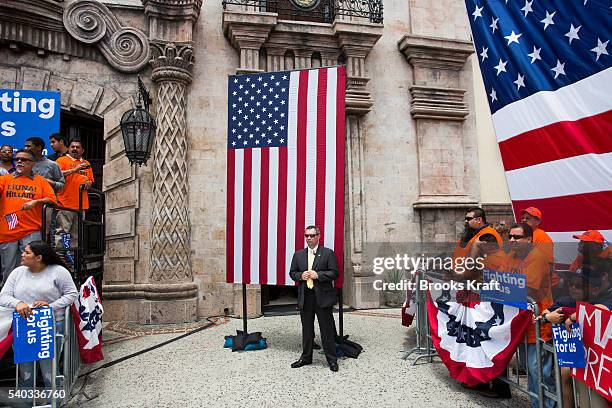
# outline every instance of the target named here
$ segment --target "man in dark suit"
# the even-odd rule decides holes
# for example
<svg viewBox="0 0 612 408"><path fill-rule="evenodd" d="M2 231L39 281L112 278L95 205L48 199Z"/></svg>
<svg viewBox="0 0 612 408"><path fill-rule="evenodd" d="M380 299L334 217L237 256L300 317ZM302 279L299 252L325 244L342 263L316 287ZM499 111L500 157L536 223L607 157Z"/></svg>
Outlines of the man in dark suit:
<svg viewBox="0 0 612 408"><path fill-rule="evenodd" d="M331 371L338 371L337 357L335 350L335 328L332 310L333 306L336 302L336 290L333 285L333 281L339 276L336 258L333 250L318 245L321 231L315 226L308 226L304 232L308 247L298 251L293 256L290 271L291 278L298 283L298 302L302 325L302 335L303 351L300 359L291 364L291 368L298 368L312 363L314 335L314 319L316 314L320 329L323 348Z"/></svg>

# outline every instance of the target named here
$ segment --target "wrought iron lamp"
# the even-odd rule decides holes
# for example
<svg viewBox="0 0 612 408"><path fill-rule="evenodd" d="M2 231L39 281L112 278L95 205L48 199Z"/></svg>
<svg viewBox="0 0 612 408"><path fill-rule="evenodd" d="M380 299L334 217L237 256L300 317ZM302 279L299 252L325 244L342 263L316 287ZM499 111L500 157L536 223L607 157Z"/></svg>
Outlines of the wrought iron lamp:
<svg viewBox="0 0 612 408"><path fill-rule="evenodd" d="M149 112L149 108L151 101L149 94L139 76L138 78L138 97L136 107L125 112L121 118L120 125L122 131L126 156L131 164L146 165L147 161L150 157L156 131L156 124L155 120Z"/></svg>

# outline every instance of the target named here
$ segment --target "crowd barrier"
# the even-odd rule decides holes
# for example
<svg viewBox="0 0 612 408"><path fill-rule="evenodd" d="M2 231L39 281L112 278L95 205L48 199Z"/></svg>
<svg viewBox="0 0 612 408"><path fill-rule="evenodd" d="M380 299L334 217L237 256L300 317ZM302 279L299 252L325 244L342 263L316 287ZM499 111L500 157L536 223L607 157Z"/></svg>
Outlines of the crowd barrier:
<svg viewBox="0 0 612 408"><path fill-rule="evenodd" d="M54 320L54 343L57 347L58 339L63 338L62 347L60 351L56 353L51 361L51 390L39 389L37 386L39 363L36 361L32 363L26 363L33 365L33 383L32 388L26 388L20 385L20 364L16 364L16 378L14 394L15 399L34 408L55 408L65 404L68 400L79 373L81 362L76 328L74 324L70 310L71 306L65 308L64 334L57 334ZM58 375L58 367L59 361L56 357L58 355L62 362Z"/></svg>
<svg viewBox="0 0 612 408"><path fill-rule="evenodd" d="M498 378L513 388L522 392L537 401L538 407L544 408L544 397L557 403L557 407L562 407L561 375L556 356L556 351L554 345L543 340L540 331L540 321L537 320L535 330L537 337L536 345L537 363L537 393L531 392L528 387L529 379L529 371L525 368L528 364L527 355L522 358L522 352L520 344L514 357L514 364L509 364L504 375ZM427 311L427 292L420 289L420 281L427 278L428 271L417 270L414 275L415 289L413 293L415 305L415 313L413 323L416 335L416 346L408 350L402 350L403 354L402 358L407 359L413 354L418 355L411 365L416 365L419 360L424 359L431 363L438 354L433 345L430 330L430 326ZM555 390L549 388L543 379L542 366L542 356L548 353L552 354L554 363L552 373L554 377ZM530 306L536 315L540 314L536 302L530 301ZM528 350L526 338L524 342L524 351ZM519 374L523 368L526 375ZM525 367L522 366L521 361L525 361ZM514 374L511 373L513 365Z"/></svg>

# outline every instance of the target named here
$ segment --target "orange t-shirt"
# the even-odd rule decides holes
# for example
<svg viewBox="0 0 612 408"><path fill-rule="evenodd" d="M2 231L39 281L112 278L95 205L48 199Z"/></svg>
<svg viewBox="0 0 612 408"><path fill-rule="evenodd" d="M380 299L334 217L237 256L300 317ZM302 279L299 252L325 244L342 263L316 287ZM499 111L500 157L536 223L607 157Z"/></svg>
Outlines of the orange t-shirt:
<svg viewBox="0 0 612 408"><path fill-rule="evenodd" d="M41 230L42 226L42 206L37 206L28 210L22 210L22 205L30 201L45 198L50 198L54 203L56 202L55 195L51 186L44 178L38 175L29 176L17 176L13 173L8 175L0 176L0 213L4 217L0 222L0 243L12 242L20 239L34 232ZM17 217L17 225L11 231L5 216L15 213Z"/></svg>
<svg viewBox="0 0 612 408"><path fill-rule="evenodd" d="M59 204L60 206L71 209L79 209L79 186L88 181L94 182L93 173L90 166L88 169L82 170L65 176L65 187L57 193ZM74 169L82 163L89 165L91 164L83 159L75 159L68 155L58 158L56 162L62 171ZM89 209L88 195L86 191L83 191L82 196L82 209Z"/></svg>
<svg viewBox="0 0 612 408"><path fill-rule="evenodd" d="M473 238L467 243L465 247L461 247L460 244L461 241L458 241L454 251L453 258L454 259L461 257L466 257L470 255L470 251L473 243L481 236L487 234L491 234L495 237L497 242L500 247L503 245L501 236L499 234L496 230L489 226L486 226L477 232Z"/></svg>
<svg viewBox="0 0 612 408"><path fill-rule="evenodd" d="M540 313L545 310L553 303L551 287L550 266L548 260L548 256L535 247L527 256L524 260L514 257L514 252L509 253L506 257L501 266L501 270L505 272L518 273L526 275L527 285L532 297L536 300ZM546 341L552 340L552 328L550 324L541 324L541 337ZM528 343L535 343L535 324L531 324L528 329L527 336Z"/></svg>
<svg viewBox="0 0 612 408"><path fill-rule="evenodd" d="M533 231L533 237L532 241L540 251L544 254L548 256L550 264L554 262L554 243L552 239L546 232L539 228L538 228Z"/></svg>

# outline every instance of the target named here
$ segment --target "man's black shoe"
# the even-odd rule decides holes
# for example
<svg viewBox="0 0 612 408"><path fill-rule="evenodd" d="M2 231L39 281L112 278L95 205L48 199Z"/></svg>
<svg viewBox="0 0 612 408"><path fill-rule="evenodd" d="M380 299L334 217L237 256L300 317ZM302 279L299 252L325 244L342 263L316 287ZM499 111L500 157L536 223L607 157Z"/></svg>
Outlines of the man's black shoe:
<svg viewBox="0 0 612 408"><path fill-rule="evenodd" d="M313 342L313 349L316 350L320 350L321 348L321 346L315 342Z"/></svg>
<svg viewBox="0 0 612 408"><path fill-rule="evenodd" d="M332 372L337 372L339 369L338 364L335 362L331 362L333 363L329 363L329 367Z"/></svg>
<svg viewBox="0 0 612 408"><path fill-rule="evenodd" d="M291 364L291 368L299 368L303 366L312 364L312 362L309 362L304 360L300 358L300 359Z"/></svg>

